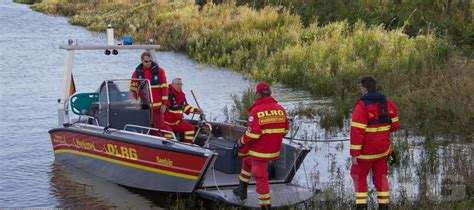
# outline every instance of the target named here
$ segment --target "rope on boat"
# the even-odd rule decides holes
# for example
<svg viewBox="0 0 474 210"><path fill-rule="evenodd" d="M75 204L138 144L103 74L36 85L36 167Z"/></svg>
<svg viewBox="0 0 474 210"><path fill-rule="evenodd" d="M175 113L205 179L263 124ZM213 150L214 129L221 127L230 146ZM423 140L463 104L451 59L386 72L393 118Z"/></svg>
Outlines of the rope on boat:
<svg viewBox="0 0 474 210"><path fill-rule="evenodd" d="M310 184L307 173L305 166L304 161L302 161L302 164L305 175L306 183L306 185ZM314 191L313 187L312 190Z"/></svg>
<svg viewBox="0 0 474 210"><path fill-rule="evenodd" d="M222 192L219 188L217 183L215 174L215 170L214 165L212 169L213 169L213 176L215 185L220 194L222 194L224 197L225 199L227 197L225 193Z"/></svg>
<svg viewBox="0 0 474 210"><path fill-rule="evenodd" d="M312 142L320 142L324 143L339 142L349 141L350 139L351 138L337 139L302 139L287 137L283 137L286 139L295 141Z"/></svg>

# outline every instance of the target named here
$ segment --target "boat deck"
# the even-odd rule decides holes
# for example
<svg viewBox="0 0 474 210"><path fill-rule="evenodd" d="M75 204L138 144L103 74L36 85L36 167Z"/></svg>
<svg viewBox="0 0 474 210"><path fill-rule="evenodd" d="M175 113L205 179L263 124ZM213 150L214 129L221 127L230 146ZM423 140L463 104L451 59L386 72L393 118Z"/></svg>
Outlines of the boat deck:
<svg viewBox="0 0 474 210"><path fill-rule="evenodd" d="M232 190L236 187L214 188L196 190L198 194L208 199L234 206L238 206L246 208L259 208L256 189L256 185L249 185L248 188L248 195L246 200L241 200L232 193ZM273 184L270 185L272 201L272 207L285 207L294 205L310 200L314 194L308 189L300 187L295 185L289 184Z"/></svg>
<svg viewBox="0 0 474 210"><path fill-rule="evenodd" d="M213 170L211 169L207 175L205 181L204 179L203 187L215 187L217 183L217 185L221 186L238 185L239 179L239 174L228 174L217 170Z"/></svg>

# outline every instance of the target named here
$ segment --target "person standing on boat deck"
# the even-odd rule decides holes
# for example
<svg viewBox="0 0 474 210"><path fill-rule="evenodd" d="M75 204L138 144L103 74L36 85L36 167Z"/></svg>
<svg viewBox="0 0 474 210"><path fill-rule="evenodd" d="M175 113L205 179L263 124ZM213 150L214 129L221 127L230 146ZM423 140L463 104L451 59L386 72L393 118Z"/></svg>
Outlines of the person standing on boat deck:
<svg viewBox="0 0 474 210"><path fill-rule="evenodd" d="M152 61L152 55L148 52L144 52L141 56L141 61L142 63L138 65L132 75L132 80L130 86L131 98L137 98L139 97L137 93L139 87L140 81L134 80L133 79L146 79L150 82L152 97L150 102L152 113L152 119L153 127L156 128L171 131L171 129L164 123L164 119L163 115L167 107L166 106L168 99L168 85L166 80L166 76L164 70L156 63ZM165 133L164 137L168 138L172 138L172 134Z"/></svg>
<svg viewBox="0 0 474 210"><path fill-rule="evenodd" d="M287 115L285 110L271 95L271 91L270 87L267 83L263 82L257 85L256 89L256 93L259 97L249 110L249 116L247 122L248 127L244 135L240 138L239 143L240 147L238 155L243 158L242 169L239 178L239 187L233 190L234 194L243 200L247 198L247 187L250 177L256 178L256 189L258 196L259 205L264 209L270 209L271 203L271 196L269 186L269 181L267 167L269 161L278 159L283 138L287 134L289 126Z"/></svg>
<svg viewBox="0 0 474 210"><path fill-rule="evenodd" d="M166 124L170 126L173 131L178 132L184 135L184 142L188 143L192 143L195 133L195 129L193 125L188 122L183 120L183 114L198 113L202 112L200 110L189 105L186 99L185 93L182 90L183 83L181 78L174 78L169 86L169 99L167 102L167 109L164 114L164 119Z"/></svg>
<svg viewBox="0 0 474 210"><path fill-rule="evenodd" d="M356 200L356 209L367 209L367 199L368 195L367 182L367 176L370 170L372 170L373 176L373 181L377 191L379 209L388 209L390 190L387 175L387 157L392 153L390 133L397 130L400 124L398 119L397 108L393 102L377 91L377 85L375 79L371 76L364 76L359 81L360 89L363 95L358 99L352 115L350 135L350 153L352 160L351 174L354 184Z"/></svg>

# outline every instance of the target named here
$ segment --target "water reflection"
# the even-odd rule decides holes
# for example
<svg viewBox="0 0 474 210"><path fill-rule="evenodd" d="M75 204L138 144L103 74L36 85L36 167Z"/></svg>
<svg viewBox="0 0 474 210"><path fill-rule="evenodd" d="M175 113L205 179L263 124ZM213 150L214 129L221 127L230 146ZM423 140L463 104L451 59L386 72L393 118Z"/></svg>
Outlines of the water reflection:
<svg viewBox="0 0 474 210"><path fill-rule="evenodd" d="M159 209L151 200L139 194L129 192L127 188L120 186L98 177L95 177L86 173L80 169L55 161L51 166L52 170L50 179L51 187L51 191L58 200L58 203L56 207L65 208L118 208Z"/></svg>

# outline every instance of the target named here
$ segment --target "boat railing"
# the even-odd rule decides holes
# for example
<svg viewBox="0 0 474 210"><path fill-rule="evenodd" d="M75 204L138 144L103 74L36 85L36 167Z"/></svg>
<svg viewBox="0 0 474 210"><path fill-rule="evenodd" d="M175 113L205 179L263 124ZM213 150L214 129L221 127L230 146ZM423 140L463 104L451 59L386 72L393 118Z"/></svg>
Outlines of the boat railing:
<svg viewBox="0 0 474 210"><path fill-rule="evenodd" d="M97 118L96 117L81 115L79 115L78 121L75 123L79 123L90 124L89 121L89 120L93 120L94 123L95 121L95 125L98 126L99 126L99 123ZM86 122L82 122L81 119L81 118L85 118L87 119Z"/></svg>
<svg viewBox="0 0 474 210"><path fill-rule="evenodd" d="M212 125L208 123L204 123L203 127L204 126L207 126L209 129L209 134L206 140L204 145L203 146L204 148L208 148L209 146L209 142L211 141L209 141L212 136ZM195 138L197 137L197 134L198 136L201 130L199 129L200 130L196 133L196 137Z"/></svg>
<svg viewBox="0 0 474 210"><path fill-rule="evenodd" d="M143 126L130 124L126 124L123 130L127 131L131 131L130 130L129 128L133 128L145 130L148 131L144 134L150 135L151 130L152 131L155 131L165 133L173 135L171 140L173 140L178 141L176 135L175 136L174 132L160 129L158 128L154 128Z"/></svg>

